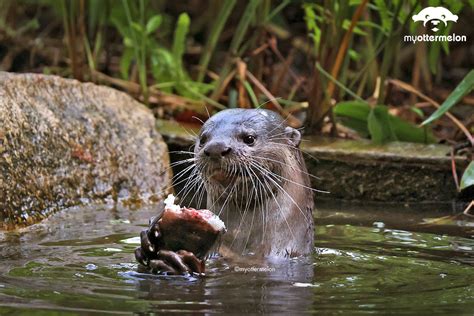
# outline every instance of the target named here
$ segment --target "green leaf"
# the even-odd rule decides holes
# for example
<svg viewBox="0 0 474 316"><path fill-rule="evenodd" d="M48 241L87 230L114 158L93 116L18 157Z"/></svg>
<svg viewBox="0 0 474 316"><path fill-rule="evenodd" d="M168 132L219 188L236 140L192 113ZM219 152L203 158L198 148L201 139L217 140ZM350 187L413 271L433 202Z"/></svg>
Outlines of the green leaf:
<svg viewBox="0 0 474 316"><path fill-rule="evenodd" d="M216 47L222 31L236 3L236 0L227 0L223 2L222 6L219 11L218 15L212 25L211 30L199 62L199 70L198 77L197 81L202 82L205 76L211 57L216 51L215 47Z"/></svg>
<svg viewBox="0 0 474 316"><path fill-rule="evenodd" d="M391 22L390 13L386 5L385 0L374 0L376 7L379 12L382 24L383 29L387 31L390 30L391 26Z"/></svg>
<svg viewBox="0 0 474 316"><path fill-rule="evenodd" d="M420 128L398 117L389 114L385 106L376 106L374 111L367 103L357 101L339 102L334 108L333 111L338 120L344 125L358 132L363 137L369 137L373 132L378 142L384 142L387 138L393 140L395 139L401 141L424 143L431 143L435 141L430 129L426 127ZM369 132L369 116L372 112L371 124L372 132ZM388 114L388 121L385 119ZM381 129L380 133L377 128ZM382 116L382 120L378 117ZM384 112L387 112L385 116Z"/></svg>
<svg viewBox="0 0 474 316"><path fill-rule="evenodd" d="M377 106L372 108L369 114L368 119L368 128L372 139L375 143L380 144L390 141L396 141L397 137L393 131L391 124L390 117L388 110L385 106Z"/></svg>
<svg viewBox="0 0 474 316"><path fill-rule="evenodd" d="M369 114L370 110L370 106L366 103L355 101L348 101L346 102L340 102L334 107L333 112L336 116L341 116L352 117L352 118L367 122L367 118Z"/></svg>
<svg viewBox="0 0 474 316"><path fill-rule="evenodd" d="M367 120L370 110L369 105L365 103L356 101L349 101L347 102L340 102L334 107L333 112L341 123L346 126L354 130L363 137L367 137L368 138L370 134L367 125Z"/></svg>
<svg viewBox="0 0 474 316"><path fill-rule="evenodd" d="M177 25L175 31L173 45L172 50L172 54L179 69L181 69L181 63L182 57L185 51L186 39L187 34L189 30L190 19L187 13L181 13L178 19Z"/></svg>
<svg viewBox="0 0 474 316"><path fill-rule="evenodd" d="M237 54L249 26L252 21L253 20L260 2L259 0L250 0L247 4L245 10L242 15L235 31L229 47L230 54Z"/></svg>
<svg viewBox="0 0 474 316"><path fill-rule="evenodd" d="M414 125L396 116L390 115L390 123L393 130L396 136L399 141L411 142L422 143L432 143L436 141L431 131L431 129L426 126L421 128Z"/></svg>
<svg viewBox="0 0 474 316"><path fill-rule="evenodd" d="M123 42L124 40L124 45L127 47L134 47L134 44L131 38L128 37L124 37Z"/></svg>
<svg viewBox="0 0 474 316"><path fill-rule="evenodd" d="M356 50L350 49L348 50L348 54L351 59L352 60L356 61L360 60L361 56L361 54L359 54Z"/></svg>
<svg viewBox="0 0 474 316"><path fill-rule="evenodd" d="M243 84L246 90L249 95L251 100L254 107L257 108L259 107L259 103L257 97L254 92L252 88L248 82L249 81L245 81L247 80L243 81Z"/></svg>
<svg viewBox="0 0 474 316"><path fill-rule="evenodd" d="M384 34L385 36L389 34L387 32L384 28L377 24L371 21L360 21L356 24L359 26L363 27L372 28L376 29Z"/></svg>
<svg viewBox="0 0 474 316"><path fill-rule="evenodd" d="M341 122L340 123L349 128L355 131L362 137L366 138L370 138L370 134L367 125L367 120L363 121L359 120L349 117L340 117L337 119Z"/></svg>
<svg viewBox="0 0 474 316"><path fill-rule="evenodd" d="M120 65L119 63L120 69L120 73L123 79L128 80L129 76L129 71L130 67L134 54L134 50L130 48L126 48L120 60Z"/></svg>
<svg viewBox="0 0 474 316"><path fill-rule="evenodd" d="M174 69L176 69L175 63L173 57L169 51L163 48L156 48L152 53L150 57L151 62L152 74L154 78L157 83L170 82L175 82ZM173 87L168 87L166 88L162 88L163 91L171 93Z"/></svg>
<svg viewBox="0 0 474 316"><path fill-rule="evenodd" d="M367 32L363 31L361 28L356 25L353 29L353 33L363 36L366 36L367 34ZM345 30L348 30L351 24L351 21L347 19L346 18L343 22L342 28Z"/></svg>
<svg viewBox="0 0 474 316"><path fill-rule="evenodd" d="M470 186L474 185L474 161L471 161L470 163L464 172L460 183L460 190L463 190Z"/></svg>
<svg viewBox="0 0 474 316"><path fill-rule="evenodd" d="M457 103L466 95L472 91L474 87L474 70L471 70L461 82L448 97L443 103L440 108L436 111L427 119L421 124L422 126L432 122L439 118L444 114Z"/></svg>
<svg viewBox="0 0 474 316"><path fill-rule="evenodd" d="M238 93L236 89L232 88L230 88L229 91L229 96L228 107L231 108L236 108L237 106Z"/></svg>
<svg viewBox="0 0 474 316"><path fill-rule="evenodd" d="M146 34L151 34L157 30L161 24L162 23L162 19L161 15L155 15L149 19L146 26Z"/></svg>
<svg viewBox="0 0 474 316"><path fill-rule="evenodd" d="M143 31L143 28L141 24L140 26L140 24L136 22L132 22L131 24L132 28L133 29L139 33L140 35Z"/></svg>
<svg viewBox="0 0 474 316"><path fill-rule="evenodd" d="M432 74L436 74L438 69L438 65L440 53L441 49L440 42L433 42L431 46L428 53L428 62L430 70Z"/></svg>
<svg viewBox="0 0 474 316"><path fill-rule="evenodd" d="M122 37L126 37L128 36L128 32L126 27L124 25L118 18L114 17L112 17L111 20L112 23L116 28L119 32Z"/></svg>
<svg viewBox="0 0 474 316"><path fill-rule="evenodd" d="M424 116L424 114L422 110L416 107L412 106L411 108L410 106L410 110L416 114L421 118L425 117Z"/></svg>

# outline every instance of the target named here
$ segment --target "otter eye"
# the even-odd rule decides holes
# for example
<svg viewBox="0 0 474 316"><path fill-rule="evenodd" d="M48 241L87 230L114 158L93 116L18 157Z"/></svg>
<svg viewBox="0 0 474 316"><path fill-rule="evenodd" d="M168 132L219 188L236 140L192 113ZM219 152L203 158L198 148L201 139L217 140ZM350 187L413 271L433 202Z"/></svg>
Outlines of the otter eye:
<svg viewBox="0 0 474 316"><path fill-rule="evenodd" d="M243 137L243 142L248 145L253 145L255 141L255 137L251 135L247 135Z"/></svg>
<svg viewBox="0 0 474 316"><path fill-rule="evenodd" d="M202 146L206 143L207 139L207 137L205 135L201 135L200 139L199 140L199 145Z"/></svg>

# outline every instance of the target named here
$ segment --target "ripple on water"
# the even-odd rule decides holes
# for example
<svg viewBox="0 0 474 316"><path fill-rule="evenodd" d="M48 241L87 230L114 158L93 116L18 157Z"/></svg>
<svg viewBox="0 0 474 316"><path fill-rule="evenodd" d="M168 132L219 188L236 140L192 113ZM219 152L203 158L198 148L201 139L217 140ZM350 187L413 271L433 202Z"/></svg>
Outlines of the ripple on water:
<svg viewBox="0 0 474 316"><path fill-rule="evenodd" d="M138 210L95 208L91 207L67 214L67 224L63 226L64 218L51 219L41 227L25 232L0 234L0 252L2 256L0 274L0 314L38 311L68 313L138 313L184 311L189 312L224 312L241 313L268 312L293 313L313 311L320 312L368 312L423 313L427 311L442 313L474 313L474 239L448 234L442 229L429 232L414 230L413 219L407 218L407 227L392 227L385 218L377 218L358 223L355 219L364 215L360 213L325 218L325 223L317 225L315 246L316 250L312 260L296 260L265 263L265 269L242 270L237 268L256 266L248 261L238 262L212 259L208 264L207 275L204 279L191 276L158 276L139 273L133 257L133 250L139 243L138 235L155 210L146 208ZM473 228L463 220L459 230Z"/></svg>

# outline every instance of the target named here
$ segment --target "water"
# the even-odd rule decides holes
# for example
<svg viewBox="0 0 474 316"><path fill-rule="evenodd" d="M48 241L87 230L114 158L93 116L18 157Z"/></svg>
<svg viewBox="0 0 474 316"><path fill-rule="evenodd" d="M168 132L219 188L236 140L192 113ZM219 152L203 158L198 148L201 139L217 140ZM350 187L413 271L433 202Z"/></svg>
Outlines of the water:
<svg viewBox="0 0 474 316"><path fill-rule="evenodd" d="M142 208L135 210L102 206L70 209L22 232L0 233L0 314L24 315L33 313L53 315L109 313L122 314L182 311L200 313L223 312L243 313L254 312L277 312L294 314L298 312L323 312L327 314L351 313L438 314L474 314L474 221L464 218L448 218L435 222L429 219L447 215L448 206L430 207L431 211L408 209L402 206L390 208L383 206L374 209L320 206L316 216L317 225L314 257L304 260L286 260L282 262L255 262L247 260L232 262L221 259L208 262L207 276L202 279L183 277L158 277L137 273L132 253L138 242L137 235L144 228L148 218L154 214L153 208Z"/></svg>

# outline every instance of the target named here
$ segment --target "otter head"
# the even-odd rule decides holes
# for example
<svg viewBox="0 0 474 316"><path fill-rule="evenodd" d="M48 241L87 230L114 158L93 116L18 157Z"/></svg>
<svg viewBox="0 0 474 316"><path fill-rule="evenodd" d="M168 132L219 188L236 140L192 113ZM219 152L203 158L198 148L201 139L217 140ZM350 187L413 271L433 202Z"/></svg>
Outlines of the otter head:
<svg viewBox="0 0 474 316"><path fill-rule="evenodd" d="M221 198L242 201L246 199L261 201L274 190L282 186L284 177L282 173L283 167L288 168L288 160L293 159L294 151L298 151L301 135L299 131L286 125L285 121L276 113L268 110L258 109L229 109L220 112L209 119L203 126L195 144L195 152L196 164L206 187L207 192L215 199Z"/></svg>

